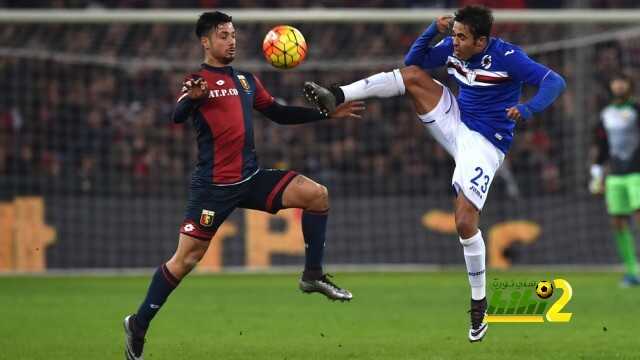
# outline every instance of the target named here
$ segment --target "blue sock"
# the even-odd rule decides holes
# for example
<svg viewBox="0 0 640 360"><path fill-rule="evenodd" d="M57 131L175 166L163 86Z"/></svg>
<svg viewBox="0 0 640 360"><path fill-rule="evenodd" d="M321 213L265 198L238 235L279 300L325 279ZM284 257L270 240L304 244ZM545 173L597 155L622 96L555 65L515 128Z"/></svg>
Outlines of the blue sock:
<svg viewBox="0 0 640 360"><path fill-rule="evenodd" d="M319 213L317 212L304 211L302 217L302 228L305 244L305 272L302 277L308 277L317 278L322 275L322 266L325 243L325 238L328 215L328 211Z"/></svg>
<svg viewBox="0 0 640 360"><path fill-rule="evenodd" d="M135 324L145 331L148 328L151 321L172 291L176 288L179 282L169 271L165 263L158 268L153 276L145 299L137 311L135 318Z"/></svg>

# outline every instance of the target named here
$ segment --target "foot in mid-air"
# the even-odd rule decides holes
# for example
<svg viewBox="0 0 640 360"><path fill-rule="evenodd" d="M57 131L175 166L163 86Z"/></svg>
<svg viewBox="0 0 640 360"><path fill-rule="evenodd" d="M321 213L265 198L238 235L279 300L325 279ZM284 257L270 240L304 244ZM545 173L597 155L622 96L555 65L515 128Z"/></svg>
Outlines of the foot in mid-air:
<svg viewBox="0 0 640 360"><path fill-rule="evenodd" d="M317 292L324 295L331 300L350 301L353 297L350 291L341 288L330 280L331 275L327 274L324 274L316 278L312 277L308 277L303 274L303 275L299 282L299 287L302 292L307 293L312 293Z"/></svg>
<svg viewBox="0 0 640 360"><path fill-rule="evenodd" d="M125 350L126 360L143 360L142 354L145 341L144 335L137 331L134 323L135 315L127 315L124 320L125 342Z"/></svg>
<svg viewBox="0 0 640 360"><path fill-rule="evenodd" d="M481 341L485 335L489 324L484 321L485 316L487 307L487 301L485 297L484 299L480 300L471 300L470 319L471 325L469 330L468 337L470 342L474 342Z"/></svg>
<svg viewBox="0 0 640 360"><path fill-rule="evenodd" d="M623 287L633 287L640 286L640 278L636 275L629 274L625 274L621 282L620 286Z"/></svg>
<svg viewBox="0 0 640 360"><path fill-rule="evenodd" d="M327 116L335 110L338 103L336 93L337 86L334 86L328 89L321 86L313 82L305 82L303 90L306 100L313 105L317 107L320 112Z"/></svg>

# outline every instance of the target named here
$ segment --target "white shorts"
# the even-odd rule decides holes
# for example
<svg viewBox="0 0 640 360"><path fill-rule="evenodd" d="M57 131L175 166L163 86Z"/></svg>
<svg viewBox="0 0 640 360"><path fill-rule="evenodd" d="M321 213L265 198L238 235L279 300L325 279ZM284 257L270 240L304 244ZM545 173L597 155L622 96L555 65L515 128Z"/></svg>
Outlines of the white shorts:
<svg viewBox="0 0 640 360"><path fill-rule="evenodd" d="M478 132L470 130L461 120L459 107L456 99L447 87L443 85L443 93L436 107L430 112L419 117L431 134L449 153L454 158L456 165L452 179L452 185L458 194L462 191L466 198L472 202L478 210L482 210L493 179L505 156L503 152L496 147Z"/></svg>

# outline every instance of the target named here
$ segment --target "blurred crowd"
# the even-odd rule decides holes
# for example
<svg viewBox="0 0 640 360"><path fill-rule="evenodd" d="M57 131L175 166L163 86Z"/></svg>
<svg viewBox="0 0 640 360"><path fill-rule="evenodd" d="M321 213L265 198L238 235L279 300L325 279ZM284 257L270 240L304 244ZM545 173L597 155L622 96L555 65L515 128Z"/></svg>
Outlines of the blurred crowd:
<svg viewBox="0 0 640 360"><path fill-rule="evenodd" d="M61 192L119 195L183 192L196 157L195 138L192 126L171 124L169 120L183 76L197 69L202 55L191 25L141 24L88 25L35 25L2 25L0 34L0 152L0 192ZM284 127L273 123L256 113L254 123L258 155L264 167L290 168L309 175L346 194L440 192L448 190L453 163L443 149L427 134L406 98L368 101L364 119L344 121L332 120L314 124ZM610 42L594 47L581 74L575 68L576 51L559 51L540 54L535 58L565 76L570 86L557 105L527 124L519 124L514 145L505 165L506 174L498 180L508 197L569 191L575 186L575 151L587 153L590 126L597 120L598 108L606 103L608 74L635 65L640 42ZM309 63L288 72L267 69L261 59L260 44L270 24L238 24L238 68L245 64L260 77L268 90L282 102L303 106L301 87L305 80L316 80L325 84L350 82L389 67L379 66L340 69L340 65L371 59L392 58L400 64L402 56L425 25L371 24L298 24L310 45ZM122 0L118 1L49 1L47 6L163 7L230 6L308 6L311 1L183 1L179 2ZM566 38L572 31L565 25L506 25L495 26L495 34L522 46ZM578 106L573 82L584 75L591 79L588 97ZM486 1L494 7L524 7L561 1ZM354 6L413 6L416 1L371 1L346 2ZM1 6L46 6L44 1L0 1ZM419 2L452 8L461 3L457 1ZM312 63L337 62L334 68L312 67ZM345 2L319 1L312 3L328 7ZM591 1L595 4L631 4L624 1ZM446 74L439 70L434 76L446 82ZM536 89L527 89L524 96L531 96ZM589 109L579 113L577 106ZM586 113L589 118L575 118Z"/></svg>

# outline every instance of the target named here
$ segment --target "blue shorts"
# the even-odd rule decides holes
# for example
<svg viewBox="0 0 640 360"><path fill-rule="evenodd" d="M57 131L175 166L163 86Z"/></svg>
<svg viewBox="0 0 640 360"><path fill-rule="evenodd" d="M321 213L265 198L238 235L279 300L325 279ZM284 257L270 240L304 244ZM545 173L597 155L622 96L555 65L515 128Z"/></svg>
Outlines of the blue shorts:
<svg viewBox="0 0 640 360"><path fill-rule="evenodd" d="M188 203L186 208L184 220L180 229L180 233L196 238L207 241L211 240L219 227L232 212L236 208L242 208L259 210L271 213L277 213L282 207L282 196L286 187L298 174L293 171L270 169L260 169L252 178L240 184L227 186L217 186L204 179L193 177L190 185Z"/></svg>

